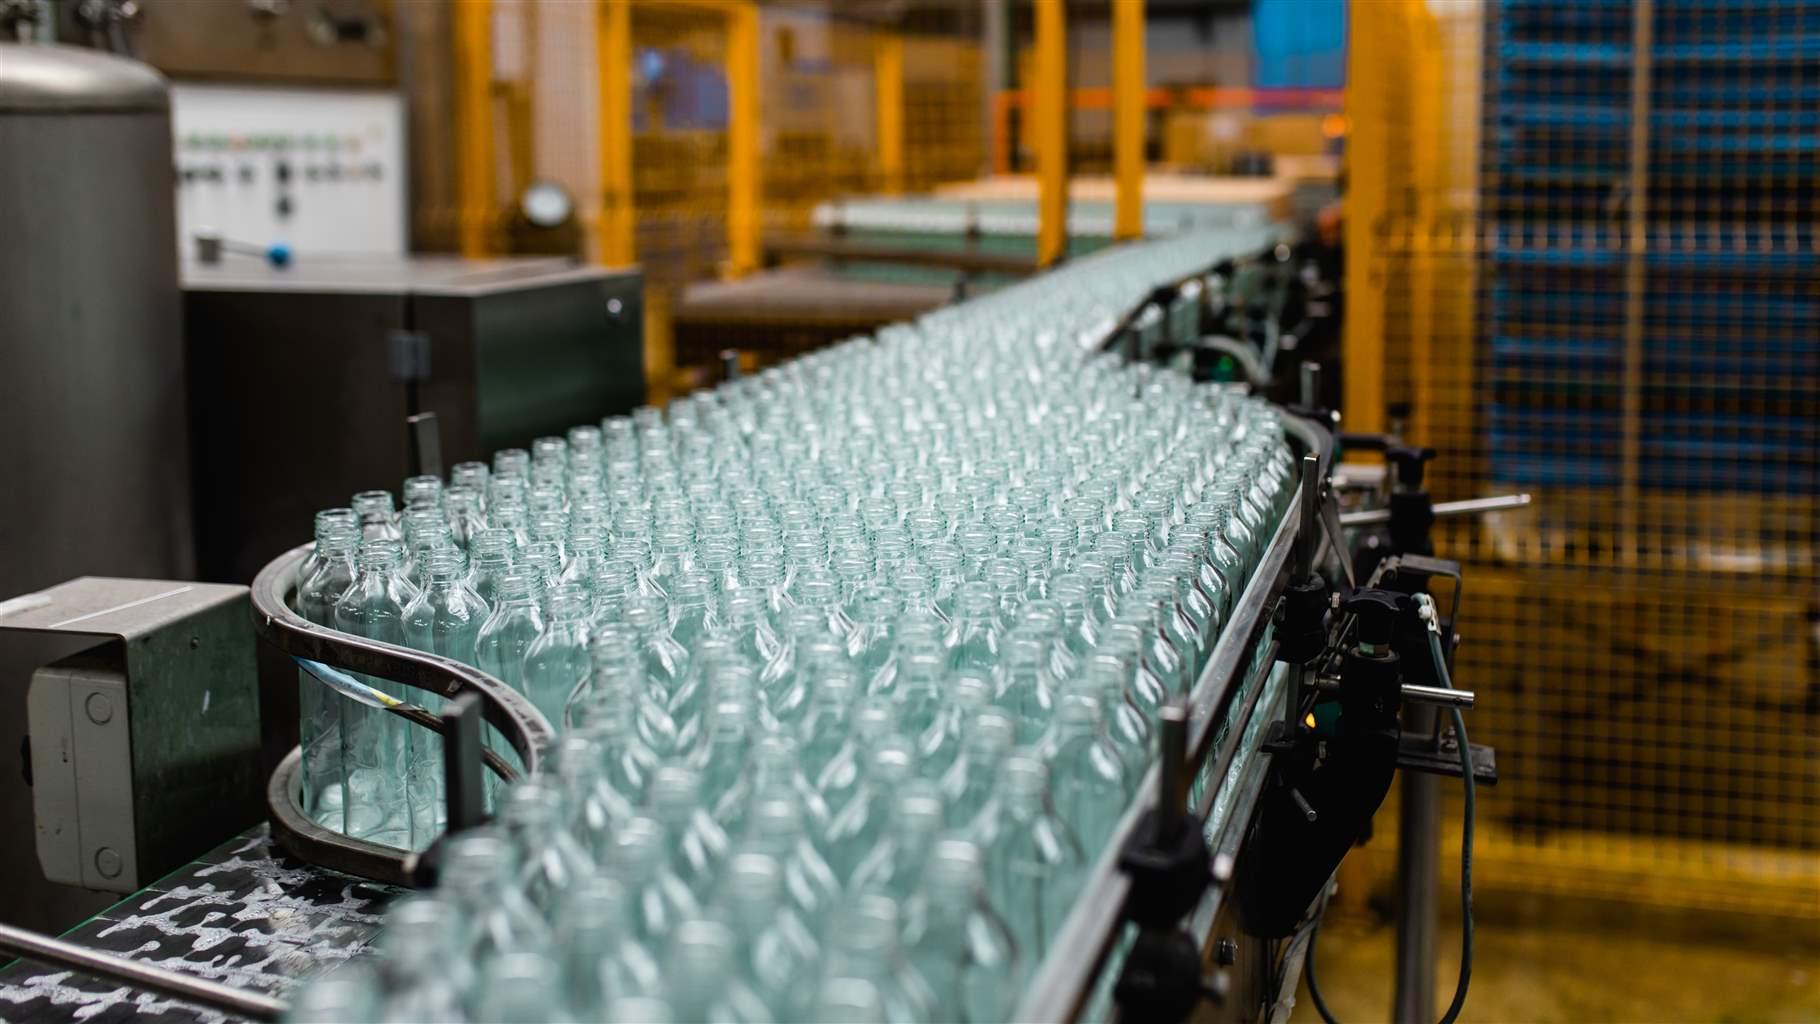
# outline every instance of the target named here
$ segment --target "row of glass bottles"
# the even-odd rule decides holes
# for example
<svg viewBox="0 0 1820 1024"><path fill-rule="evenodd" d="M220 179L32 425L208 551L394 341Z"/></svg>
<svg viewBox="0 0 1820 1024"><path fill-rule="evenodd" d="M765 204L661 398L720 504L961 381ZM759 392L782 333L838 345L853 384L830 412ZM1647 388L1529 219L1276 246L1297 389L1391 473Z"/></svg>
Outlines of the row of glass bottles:
<svg viewBox="0 0 1820 1024"><path fill-rule="evenodd" d="M299 590L299 610L316 621L469 661L522 691L565 733L545 775L514 788L501 805L502 830L460 838L439 891L395 915L379 990L343 979L310 992L379 1000L360 1016L417 1019L638 1015L660 999L677 1018L798 1018L839 1008L845 1019L1002 1019L1150 764L1155 707L1192 686L1289 496L1289 459L1267 408L1075 345L1110 310L1206 257L1168 242L1097 260L673 404L454 468L449 482L413 477L397 521L383 491L318 517L315 561ZM313 814L419 846L437 832L439 799L422 732L383 735L305 681L306 798ZM454 915L422 971L393 932L416 916ZM340 712L340 732L310 729L312 701ZM437 974L452 958L464 966L460 985ZM367 778L401 780L382 793Z"/></svg>

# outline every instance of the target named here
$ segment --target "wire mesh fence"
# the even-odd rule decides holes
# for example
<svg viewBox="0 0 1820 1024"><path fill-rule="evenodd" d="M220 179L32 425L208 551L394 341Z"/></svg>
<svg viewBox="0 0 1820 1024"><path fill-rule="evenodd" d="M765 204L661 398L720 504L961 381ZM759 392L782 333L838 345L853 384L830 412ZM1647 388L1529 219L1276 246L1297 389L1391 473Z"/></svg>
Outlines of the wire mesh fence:
<svg viewBox="0 0 1820 1024"><path fill-rule="evenodd" d="M1504 782L1481 803L1487 877L1529 887L1820 917L1820 327L1814 231L1820 196L1820 5L1800 0L1504 0L1498 3L1355 3L1349 145L1349 374L1360 372L1357 354L1381 351L1380 379L1358 382L1348 401L1371 392L1412 437L1440 452L1431 479L1438 500L1518 490L1534 492L1532 509L1438 528L1437 548L1469 560L1460 678L1483 692L1474 734L1498 746Z"/></svg>

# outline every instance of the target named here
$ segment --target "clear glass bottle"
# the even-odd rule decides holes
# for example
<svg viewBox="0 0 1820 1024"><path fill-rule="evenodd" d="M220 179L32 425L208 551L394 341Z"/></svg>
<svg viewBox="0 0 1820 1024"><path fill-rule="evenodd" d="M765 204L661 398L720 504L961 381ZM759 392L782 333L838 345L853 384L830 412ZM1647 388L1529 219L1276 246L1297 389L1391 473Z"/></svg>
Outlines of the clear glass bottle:
<svg viewBox="0 0 1820 1024"><path fill-rule="evenodd" d="M286 1020L298 1024L366 1024L380 1019L381 994L375 973L369 965L357 961L344 964L311 979L291 1004Z"/></svg>
<svg viewBox="0 0 1820 1024"><path fill-rule="evenodd" d="M855 793L829 820L823 842L828 862L844 886L851 881L860 862L880 841L891 819L891 810L898 793L915 773L915 751L903 737L885 737L878 742L866 764L866 771Z"/></svg>
<svg viewBox="0 0 1820 1024"><path fill-rule="evenodd" d="M487 529L479 532L470 542L466 584L490 608L496 606L498 599L498 584L500 577L511 571L516 550L510 531L497 529Z"/></svg>
<svg viewBox="0 0 1820 1024"><path fill-rule="evenodd" d="M708 812L701 799L699 774L685 765L669 764L661 767L654 773L647 793L651 815L664 829L669 870L700 900L705 900L712 892L731 845L728 835Z"/></svg>
<svg viewBox="0 0 1820 1024"><path fill-rule="evenodd" d="M560 791L540 778L522 782L509 789L499 816L516 855L519 865L515 884L546 922L555 922L570 890L594 873L593 857L574 840L565 821Z"/></svg>
<svg viewBox="0 0 1820 1024"><path fill-rule="evenodd" d="M912 780L896 798L889 824L874 847L856 866L849 887L850 891L880 893L899 901L910 898L916 891L929 855L944 826L944 807L941 793L936 785L925 780Z"/></svg>
<svg viewBox="0 0 1820 1024"><path fill-rule="evenodd" d="M486 831L471 831L451 838L446 846L437 892L451 902L464 928L460 943L466 961L478 969L495 957L510 952L548 952L553 941L547 924L525 897L516 880L513 853L502 836Z"/></svg>
<svg viewBox="0 0 1820 1024"><path fill-rule="evenodd" d="M868 979L879 992L887 1024L912 1024L937 1020L937 998L925 979L912 967L900 943L901 922L900 903L879 893L857 893L845 901L833 920L831 934L840 935L842 942L828 944L823 976Z"/></svg>
<svg viewBox="0 0 1820 1024"><path fill-rule="evenodd" d="M443 483L440 477L433 475L419 475L406 478L403 483L402 493L405 509L423 508L440 509L443 504Z"/></svg>
<svg viewBox="0 0 1820 1024"><path fill-rule="evenodd" d="M429 553L424 561L425 586L404 610L403 632L407 646L472 665L477 661L475 645L481 625L490 610L465 584L459 553L452 551ZM424 849L442 833L446 814L441 737L427 730L416 730L411 734L410 761L406 778L408 804L411 810L412 849ZM413 693L415 701L432 712L439 711L444 701L436 694L420 691Z"/></svg>
<svg viewBox="0 0 1820 1024"><path fill-rule="evenodd" d="M538 710L552 723L562 723L566 707L586 688L591 669L587 647L589 602L586 594L580 586L565 584L552 588L547 594L545 627L524 651L523 678L524 690Z"/></svg>
<svg viewBox="0 0 1820 1024"><path fill-rule="evenodd" d="M302 806L306 815L322 826L336 832L345 832L345 772L341 718L342 697L304 670L299 670L299 729L302 754ZM355 550L360 538L355 526L336 518L326 533L319 533L313 556L317 567L300 579L296 600L298 613L314 624L334 628L334 606L355 579Z"/></svg>
<svg viewBox="0 0 1820 1024"><path fill-rule="evenodd" d="M934 846L919 894L910 902L906 930L910 961L936 995L936 1014L939 1019L967 1022L994 1022L1008 1020L1023 982L1024 958L1012 935L986 894L980 850L965 840L942 840Z"/></svg>
<svg viewBox="0 0 1820 1024"><path fill-rule="evenodd" d="M474 1019L493 1024L568 1024L577 1020L564 1000L560 976L554 964L544 956L534 953L512 952L503 954L487 964L476 987L477 996L474 1002Z"/></svg>
<svg viewBox="0 0 1820 1024"><path fill-rule="evenodd" d="M1091 689L1084 687L1065 689L1050 731L1037 747L1038 757L1049 766L1054 804L1060 816L1076 834L1090 859L1096 856L1115 827L1137 782L1129 779L1124 760L1103 730L1100 701Z"/></svg>
<svg viewBox="0 0 1820 1024"><path fill-rule="evenodd" d="M545 621L534 592L534 580L531 574L514 570L501 576L498 581L497 599L476 636L476 655L477 667L529 697L524 671L526 655L545 627Z"/></svg>
<svg viewBox="0 0 1820 1024"><path fill-rule="evenodd" d="M720 631L713 602L708 576L692 570L678 574L669 581L670 634L674 643L687 651L693 651L704 639Z"/></svg>
<svg viewBox="0 0 1820 1024"><path fill-rule="evenodd" d="M634 900L632 931L648 949L661 950L666 947L673 932L685 921L700 916L701 908L695 893L671 871L665 846L665 831L657 821L641 816L625 823L620 830L610 866L613 876L620 880Z"/></svg>
<svg viewBox="0 0 1820 1024"><path fill-rule="evenodd" d="M341 703L346 834L402 849L410 849L412 817L404 782L409 764L412 727L403 719L375 707L344 699ZM388 538L362 542L356 557L357 575L333 607L334 627L344 633L404 646L403 610L417 595L403 576L401 543ZM400 684L363 674L358 680L400 701L412 697Z"/></svg>
<svg viewBox="0 0 1820 1024"><path fill-rule="evenodd" d="M739 852L761 853L776 860L782 867L786 896L791 906L810 929L819 932L844 896L843 885L817 844L820 837L815 823L805 819L805 801L792 789L767 782L752 789L744 802L743 828L735 850Z"/></svg>
<svg viewBox="0 0 1820 1024"><path fill-rule="evenodd" d="M476 461L457 462L450 468L449 477L450 487L467 487L473 489L485 499L491 474L487 463Z"/></svg>
<svg viewBox="0 0 1820 1024"><path fill-rule="evenodd" d="M426 585L405 609L403 626L406 645L415 649L454 659L468 665L476 665L476 643L481 626L490 613L489 605L467 584L460 555L452 552L435 552L427 559L424 568Z"/></svg>
<svg viewBox="0 0 1820 1024"><path fill-rule="evenodd" d="M737 941L732 930L718 921L703 919L687 921L679 926L662 962L667 986L666 999L680 1021L713 1021L719 1024L768 1024L773 1018L764 1000L752 989L745 971L740 970Z"/></svg>
<svg viewBox="0 0 1820 1024"><path fill-rule="evenodd" d="M985 850L987 887L995 906L1000 908L1017 944L1037 963L1047 954L1050 941L1076 900L1089 861L1077 838L1054 810L1050 798L1047 767L1033 756L1014 755L1003 760L1001 785L975 834Z"/></svg>
<svg viewBox="0 0 1820 1024"><path fill-rule="evenodd" d="M998 603L990 585L982 580L965 582L960 588L953 605L949 626L943 638L950 673L970 672L990 676L997 668L1002 631L998 618Z"/></svg>
<svg viewBox="0 0 1820 1024"><path fill-rule="evenodd" d="M946 824L949 828L963 829L969 827L988 802L998 786L1000 766L1015 744L1016 729L1011 717L997 708L986 708L975 713L966 724L960 755L940 778L939 787Z"/></svg>
<svg viewBox="0 0 1820 1024"><path fill-rule="evenodd" d="M1013 726L1017 746L1035 743L1045 732L1054 713L1057 689L1044 664L1045 645L1031 633L1014 630L1004 646L1000 664L994 680L994 703L1005 712Z"/></svg>
<svg viewBox="0 0 1820 1024"><path fill-rule="evenodd" d="M860 680L870 680L881 670L889 659L895 642L895 628L901 612L901 604L896 593L888 584L867 583L856 587L848 616L853 625L845 637L846 651Z"/></svg>
<svg viewBox="0 0 1820 1024"><path fill-rule="evenodd" d="M442 898L413 895L389 906L384 927L376 944L381 955L380 972L384 997L380 1018L393 1022L452 1020L465 1018L465 1002L475 982L473 969L458 941L464 927L454 906Z"/></svg>
<svg viewBox="0 0 1820 1024"><path fill-rule="evenodd" d="M744 972L775 1021L800 1020L809 1009L813 990L804 983L819 971L822 952L819 941L785 898L783 869L775 857L748 851L730 858L712 916L729 926L736 938L736 947L742 955Z"/></svg>
<svg viewBox="0 0 1820 1024"><path fill-rule="evenodd" d="M653 595L639 594L627 598L622 607L624 620L636 633L645 675L666 696L674 693L688 667L690 653L671 636L670 619L664 599Z"/></svg>
<svg viewBox="0 0 1820 1024"><path fill-rule="evenodd" d="M471 549L473 539L486 529L481 492L473 487L454 485L444 491L442 505L447 517L451 538L464 553Z"/></svg>
<svg viewBox="0 0 1820 1024"><path fill-rule="evenodd" d="M632 934L630 927L632 899L619 881L596 874L580 882L566 898L555 929L556 947L560 955L564 1000L580 1020L598 1020L613 1001L661 991L661 974L656 959ZM421 1020L440 1020L441 1016L424 1016Z"/></svg>
<svg viewBox="0 0 1820 1024"><path fill-rule="evenodd" d="M371 490L356 493L351 500L352 508L359 519L363 540L402 540L402 533L397 520L392 493L382 490Z"/></svg>
<svg viewBox="0 0 1820 1024"><path fill-rule="evenodd" d="M811 780L820 780L831 763L846 746L852 730L854 709L859 695L859 687L851 672L841 660L829 664L813 667L809 698L804 715L796 726L803 774Z"/></svg>

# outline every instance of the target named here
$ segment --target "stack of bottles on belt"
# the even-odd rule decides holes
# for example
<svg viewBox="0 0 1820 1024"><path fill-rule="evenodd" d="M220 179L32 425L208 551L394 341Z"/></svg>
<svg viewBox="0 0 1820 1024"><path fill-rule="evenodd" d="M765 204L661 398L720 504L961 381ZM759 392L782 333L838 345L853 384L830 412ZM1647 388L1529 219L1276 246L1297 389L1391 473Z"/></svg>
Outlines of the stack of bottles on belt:
<svg viewBox="0 0 1820 1024"><path fill-rule="evenodd" d="M404 484L402 513L382 491L317 516L315 555L297 596L303 614L333 628L461 659L521 690L560 731L545 770L498 795L496 824L451 839L438 888L395 907L381 936L382 968L338 970L306 988L298 1015L340 1020L1005 1020L1154 759L1156 710L1192 687L1291 496L1291 464L1276 417L1263 405L1081 344L1159 283L1212 261L1190 238L1121 251L672 403L570 432ZM441 830L435 737L305 681L306 809L319 823L401 847L422 847Z"/></svg>

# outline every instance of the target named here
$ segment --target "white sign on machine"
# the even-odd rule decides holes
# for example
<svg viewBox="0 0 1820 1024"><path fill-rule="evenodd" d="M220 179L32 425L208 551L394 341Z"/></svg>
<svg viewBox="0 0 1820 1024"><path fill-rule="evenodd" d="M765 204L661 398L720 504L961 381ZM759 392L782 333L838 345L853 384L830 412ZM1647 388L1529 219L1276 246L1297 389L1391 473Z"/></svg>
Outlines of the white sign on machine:
<svg viewBox="0 0 1820 1024"><path fill-rule="evenodd" d="M173 86L173 124L179 235L183 254L193 255L197 233L212 233L231 243L263 249L282 245L303 258L313 253L401 255L406 251L406 202L404 117L401 97L393 91L312 89L181 83Z"/></svg>

